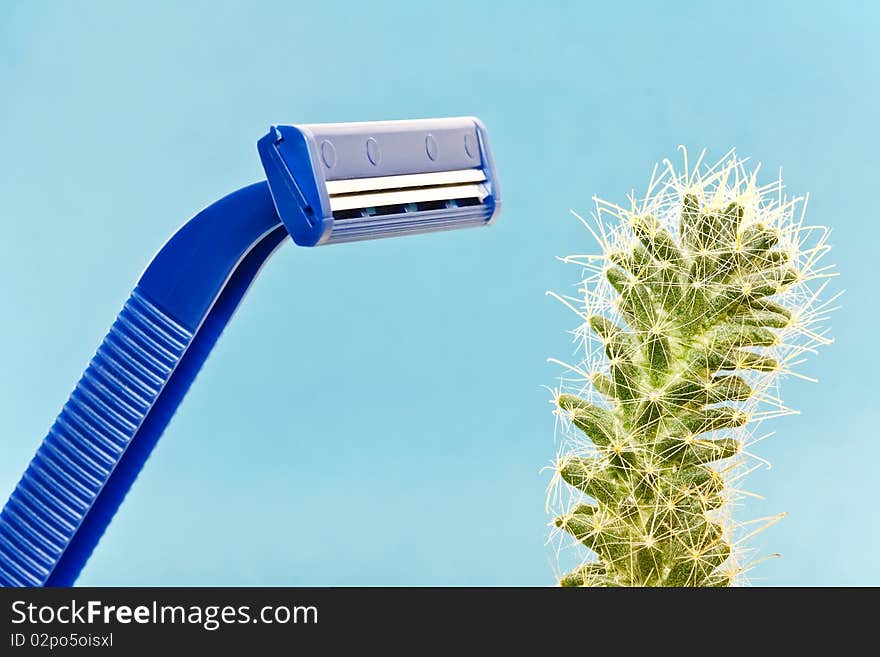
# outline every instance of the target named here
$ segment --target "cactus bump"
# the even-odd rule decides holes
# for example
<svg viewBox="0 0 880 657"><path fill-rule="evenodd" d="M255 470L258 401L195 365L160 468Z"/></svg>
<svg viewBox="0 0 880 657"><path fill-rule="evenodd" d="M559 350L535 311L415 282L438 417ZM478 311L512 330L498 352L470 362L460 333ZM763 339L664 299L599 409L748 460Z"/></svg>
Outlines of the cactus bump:
<svg viewBox="0 0 880 657"><path fill-rule="evenodd" d="M686 151L678 169L669 160L655 167L645 194L618 205L598 199L591 220L579 218L599 244L599 253L561 258L583 272L574 294L550 293L577 314L578 324L573 332L578 360L574 364L552 359L564 371L552 399L560 448L547 501L554 514L551 537L560 549L575 549L580 565L560 577L561 586L726 586L744 581L744 574L761 558L753 556L746 539L782 516L741 521L733 516L736 503L744 493L742 477L763 462L751 449L762 421L792 413L779 396L779 381L797 368L818 346L830 343L826 323L836 297L824 293L835 270L822 262L829 249L829 229L805 224L806 197L787 198L780 177L760 186L760 167L752 168L732 150L714 165L705 165L703 156L689 167Z"/></svg>

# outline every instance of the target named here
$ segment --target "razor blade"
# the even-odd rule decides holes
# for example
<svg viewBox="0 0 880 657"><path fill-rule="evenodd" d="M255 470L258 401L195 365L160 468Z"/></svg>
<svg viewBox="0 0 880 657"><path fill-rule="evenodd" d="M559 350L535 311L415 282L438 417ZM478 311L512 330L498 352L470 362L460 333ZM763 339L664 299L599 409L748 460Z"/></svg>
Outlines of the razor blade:
<svg viewBox="0 0 880 657"><path fill-rule="evenodd" d="M501 195L486 131L479 119L469 117L439 119L275 126L257 144L277 212L293 239L299 246L311 246L491 224L501 208Z"/></svg>

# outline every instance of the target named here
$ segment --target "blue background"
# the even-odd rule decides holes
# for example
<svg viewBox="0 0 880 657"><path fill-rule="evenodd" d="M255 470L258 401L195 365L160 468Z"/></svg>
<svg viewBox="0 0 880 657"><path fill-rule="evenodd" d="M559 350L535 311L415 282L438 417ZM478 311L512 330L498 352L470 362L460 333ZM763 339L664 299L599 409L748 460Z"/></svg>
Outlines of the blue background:
<svg viewBox="0 0 880 657"><path fill-rule="evenodd" d="M184 219L213 199L262 175L254 144L271 122L316 122L476 114L489 128L505 194L504 212L493 229L305 250L287 244L264 270L80 579L81 584L189 584L320 585L379 584L553 584L544 510L545 467L555 453L546 385L559 373L546 356L569 357L573 316L544 295L546 289L566 290L579 273L553 256L595 249L568 209L590 212L592 194L619 200L632 188L643 189L655 160L675 155L678 143L719 157L731 146L763 163L769 176L782 164L791 192L811 192L810 219L832 226L845 303L834 319L837 342L806 368L822 382L787 381L786 399L804 414L773 421L779 433L759 450L775 467L750 476L750 488L767 497L737 511L741 518L787 510L790 516L756 540L758 548L785 555L754 570L758 584L880 584L880 525L876 502L878 402L877 204L878 4L869 3L662 3L510 2L300 3L47 3L3 0L0 13L0 496L5 500L151 255ZM326 336L323 350L304 346L316 328Z"/></svg>

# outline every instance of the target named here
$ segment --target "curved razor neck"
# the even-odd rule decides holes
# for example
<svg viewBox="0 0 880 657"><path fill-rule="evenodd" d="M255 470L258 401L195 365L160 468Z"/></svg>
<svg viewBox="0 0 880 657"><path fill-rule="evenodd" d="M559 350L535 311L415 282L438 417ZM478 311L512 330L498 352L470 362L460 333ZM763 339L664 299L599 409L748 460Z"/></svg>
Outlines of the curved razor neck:
<svg viewBox="0 0 880 657"><path fill-rule="evenodd" d="M139 291L183 326L195 332L241 262L264 237L282 225L266 181L250 185L228 195L201 211L179 229L153 259L139 280Z"/></svg>

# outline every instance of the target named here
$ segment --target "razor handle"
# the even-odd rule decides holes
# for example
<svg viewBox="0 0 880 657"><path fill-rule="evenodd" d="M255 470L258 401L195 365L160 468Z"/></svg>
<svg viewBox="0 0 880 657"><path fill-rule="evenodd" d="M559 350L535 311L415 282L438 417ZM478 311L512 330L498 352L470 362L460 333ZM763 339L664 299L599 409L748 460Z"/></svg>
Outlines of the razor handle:
<svg viewBox="0 0 880 657"><path fill-rule="evenodd" d="M226 197L195 216L159 252L127 301L0 514L0 586L72 586L87 561L260 268L288 234L277 215L266 183L257 183Z"/></svg>

